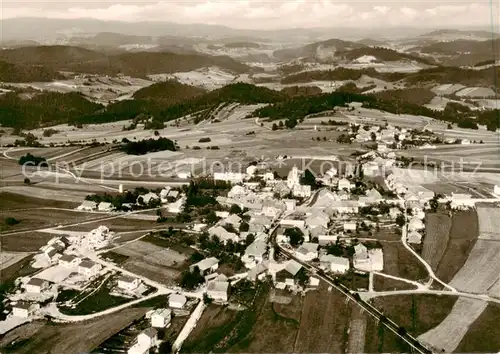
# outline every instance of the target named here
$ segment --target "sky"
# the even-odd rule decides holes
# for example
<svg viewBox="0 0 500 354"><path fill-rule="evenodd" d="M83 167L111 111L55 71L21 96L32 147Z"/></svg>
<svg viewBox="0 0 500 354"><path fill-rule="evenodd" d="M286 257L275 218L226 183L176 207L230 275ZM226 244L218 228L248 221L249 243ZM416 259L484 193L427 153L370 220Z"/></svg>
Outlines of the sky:
<svg viewBox="0 0 500 354"><path fill-rule="evenodd" d="M323 27L356 27L360 28L400 26L415 27L458 28L468 26L491 26L493 16L493 26L497 27L500 14L499 0L455 1L408 0L404 1L346 0L224 0L166 0L162 1L106 0L101 1L93 0L84 1L78 0L70 0L50 1L0 0L0 15L2 19L21 17L45 17L59 19L91 18L100 20L141 21L164 21L187 24L196 23L223 25L235 28L256 29L306 28Z"/></svg>

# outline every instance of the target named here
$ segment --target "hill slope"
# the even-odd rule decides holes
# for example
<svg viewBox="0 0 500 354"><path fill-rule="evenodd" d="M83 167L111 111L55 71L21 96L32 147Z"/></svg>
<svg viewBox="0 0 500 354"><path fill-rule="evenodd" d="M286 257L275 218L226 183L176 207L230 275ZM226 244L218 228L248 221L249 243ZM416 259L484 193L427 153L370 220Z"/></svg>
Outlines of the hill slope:
<svg viewBox="0 0 500 354"><path fill-rule="evenodd" d="M345 51L357 48L366 47L362 44L338 39L330 39L325 41L317 42L296 48L290 48L277 50L273 52L273 57L281 61L287 61L299 58L304 58L307 60L315 60L321 62L327 62L335 60L335 53L339 51Z"/></svg>
<svg viewBox="0 0 500 354"><path fill-rule="evenodd" d="M61 79L64 77L62 75L50 69L46 68L42 66L26 65L17 65L5 62L6 61L0 61L0 82L15 83L42 82L49 82L57 79Z"/></svg>
<svg viewBox="0 0 500 354"><path fill-rule="evenodd" d="M351 61L363 56L372 56L376 58L380 61L386 61L384 62L395 61L413 61L428 65L435 65L435 63L431 60L414 55L399 52L391 49L379 47L365 47L363 48L358 48L345 51L337 53L337 55L343 58Z"/></svg>
<svg viewBox="0 0 500 354"><path fill-rule="evenodd" d="M115 75L119 73L136 77L144 77L150 74L170 73L184 71L189 71L209 66L217 66L230 71L238 73L247 72L249 67L227 56L212 56L197 54L177 54L166 52L147 52L125 53L111 55L78 47L64 46L41 46L37 47L26 47L4 50L0 51L0 60L15 64L43 65L54 70L60 70L84 73Z"/></svg>

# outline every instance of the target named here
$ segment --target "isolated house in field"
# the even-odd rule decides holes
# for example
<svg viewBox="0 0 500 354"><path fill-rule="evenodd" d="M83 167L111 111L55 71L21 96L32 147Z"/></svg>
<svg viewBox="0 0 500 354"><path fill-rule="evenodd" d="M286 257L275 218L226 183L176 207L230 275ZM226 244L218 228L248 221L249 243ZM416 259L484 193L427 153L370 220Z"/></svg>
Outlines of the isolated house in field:
<svg viewBox="0 0 500 354"><path fill-rule="evenodd" d="M27 282L25 286L25 290L30 293L40 293L42 292L48 287L49 283L43 279L37 278L33 277L35 278L32 278Z"/></svg>
<svg viewBox="0 0 500 354"><path fill-rule="evenodd" d="M114 210L114 206L111 203L107 202L102 202L98 204L98 211L103 212L109 212Z"/></svg>
<svg viewBox="0 0 500 354"><path fill-rule="evenodd" d="M77 207L77 210L82 211L95 211L93 210L97 209L97 203L93 201L88 200L84 200L81 205Z"/></svg>
<svg viewBox="0 0 500 354"><path fill-rule="evenodd" d="M169 307L171 308L178 309L182 309L186 303L187 300L185 296L181 294L171 294L169 297Z"/></svg>
<svg viewBox="0 0 500 354"><path fill-rule="evenodd" d="M408 233L407 237L407 241L408 243L417 244L421 244L422 240L422 236L419 232L415 231L412 231Z"/></svg>
<svg viewBox="0 0 500 354"><path fill-rule="evenodd" d="M221 274L207 283L207 295L212 299L218 302L222 302L224 303L228 301L230 289L230 283L224 275Z"/></svg>
<svg viewBox="0 0 500 354"><path fill-rule="evenodd" d="M102 267L101 265L90 260L86 259L81 262L78 266L78 273L90 278L98 275Z"/></svg>
<svg viewBox="0 0 500 354"><path fill-rule="evenodd" d="M123 275L118 278L118 288L128 291L132 291L138 288L140 284L140 279L126 275Z"/></svg>
<svg viewBox="0 0 500 354"><path fill-rule="evenodd" d="M214 257L209 257L211 258L206 258L197 263L194 264L190 266L190 270L191 272L196 268L194 267L198 267L200 271L200 274L203 275L210 274L216 271L216 270L219 266L219 261L218 259Z"/></svg>
<svg viewBox="0 0 500 354"><path fill-rule="evenodd" d="M297 258L305 262L310 261L318 257L318 244L305 242L297 249L295 253Z"/></svg>
<svg viewBox="0 0 500 354"><path fill-rule="evenodd" d="M334 273L342 274L348 271L350 267L349 263L349 259L343 257L339 257L331 255L322 255L320 258L320 267L326 271L330 271Z"/></svg>
<svg viewBox="0 0 500 354"><path fill-rule="evenodd" d="M73 255L63 255L59 260L58 264L64 267L69 268L79 266L77 265L81 262L81 258Z"/></svg>
<svg viewBox="0 0 500 354"><path fill-rule="evenodd" d="M155 328L163 328L167 327L170 323L171 319L171 315L172 311L170 309L162 308L160 309L156 309L151 315L151 326Z"/></svg>
<svg viewBox="0 0 500 354"><path fill-rule="evenodd" d="M25 318L27 318L40 308L38 304L20 301L16 303L16 304L12 306L12 315L16 317Z"/></svg>

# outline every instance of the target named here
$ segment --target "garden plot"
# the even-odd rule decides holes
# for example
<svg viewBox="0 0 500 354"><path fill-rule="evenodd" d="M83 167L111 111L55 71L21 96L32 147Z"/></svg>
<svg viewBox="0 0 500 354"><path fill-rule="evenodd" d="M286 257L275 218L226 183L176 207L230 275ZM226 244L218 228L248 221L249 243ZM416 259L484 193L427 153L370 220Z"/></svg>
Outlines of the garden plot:
<svg viewBox="0 0 500 354"><path fill-rule="evenodd" d="M496 207L478 207L477 210L479 221L479 239L488 240L500 240L500 208Z"/></svg>
<svg viewBox="0 0 500 354"><path fill-rule="evenodd" d="M481 294L486 292L498 281L500 274L500 260L498 256L500 252L500 242L484 240L478 240L464 265L451 281L450 285L461 291Z"/></svg>
<svg viewBox="0 0 500 354"><path fill-rule="evenodd" d="M436 327L418 337L418 339L441 351L442 350L449 353L454 351L460 343L471 325L481 314L485 309L487 305L487 302L481 300L466 298L459 298L453 307L449 315Z"/></svg>

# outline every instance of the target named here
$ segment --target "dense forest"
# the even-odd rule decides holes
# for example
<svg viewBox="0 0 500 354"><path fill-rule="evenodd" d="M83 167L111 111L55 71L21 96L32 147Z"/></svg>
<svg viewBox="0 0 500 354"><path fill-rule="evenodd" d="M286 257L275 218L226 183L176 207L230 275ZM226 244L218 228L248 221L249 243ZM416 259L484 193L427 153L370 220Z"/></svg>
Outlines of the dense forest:
<svg viewBox="0 0 500 354"><path fill-rule="evenodd" d="M391 90L369 95L360 93L353 85L346 85L336 92L329 94L319 94L318 88L288 88L280 92L249 84L241 83L231 84L217 90L205 92L199 89L173 82L167 82L151 86L137 92L134 99L117 102L105 107L89 101L78 93L36 93L21 94L13 92L0 96L0 125L18 128L33 128L65 123L77 125L84 124L113 122L141 117L153 119L147 124L147 129L159 129L166 122L190 115L197 122L211 117L212 113L224 105L234 102L245 104L267 103L271 104L255 111L254 116L275 120L284 119L288 128L292 128L300 121L309 115L326 111L350 102L361 102L366 107L394 113L422 115L466 126L472 117L476 117L475 123L486 125L491 131L499 127L498 111L474 112L452 104L446 106L444 111L434 111L423 106L431 100L434 95L429 90L422 88L414 88L399 90Z"/></svg>
<svg viewBox="0 0 500 354"><path fill-rule="evenodd" d="M64 76L53 70L42 66L28 65L18 65L10 63L5 62L0 60L0 82L15 83L44 82L48 82L52 81L56 79L63 79Z"/></svg>
<svg viewBox="0 0 500 354"><path fill-rule="evenodd" d="M79 93L58 93L52 92L21 94L14 92L10 92L0 96L0 124L4 126L18 128L33 128L47 126L64 123L73 122L80 116L93 114L98 110L104 107L100 105L89 101Z"/></svg>

